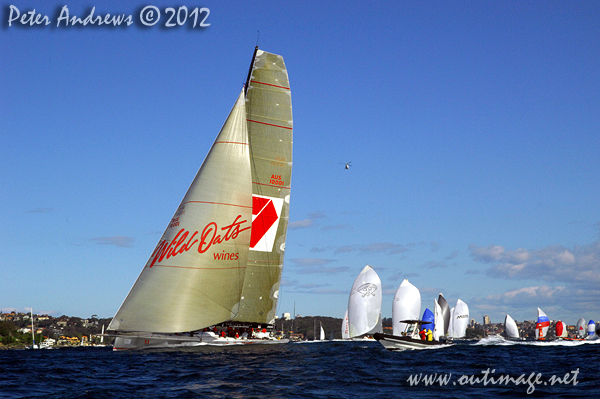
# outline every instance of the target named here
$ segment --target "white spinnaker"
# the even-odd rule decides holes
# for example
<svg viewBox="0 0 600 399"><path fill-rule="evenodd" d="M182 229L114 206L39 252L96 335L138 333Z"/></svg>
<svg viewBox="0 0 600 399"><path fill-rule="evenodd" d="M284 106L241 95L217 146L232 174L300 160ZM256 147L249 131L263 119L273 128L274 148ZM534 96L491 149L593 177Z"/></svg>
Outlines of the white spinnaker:
<svg viewBox="0 0 600 399"><path fill-rule="evenodd" d="M438 297L438 303L440 306L442 311L442 315L444 320L444 330L442 331L442 335L447 335L449 327L451 315L450 314L450 308L448 303L444 297L442 293L440 293Z"/></svg>
<svg viewBox="0 0 600 399"><path fill-rule="evenodd" d="M396 291L392 305L392 313L393 335L399 336L403 332L406 330L407 324L400 322L404 320L416 320L420 319L421 299L420 291L405 278Z"/></svg>
<svg viewBox="0 0 600 399"><path fill-rule="evenodd" d="M242 91L191 185L150 258L109 326L108 330L139 332L159 332L164 333L193 331L234 318L238 310L249 250L252 216L252 198L251 175L244 91Z"/></svg>
<svg viewBox="0 0 600 399"><path fill-rule="evenodd" d="M445 326L443 311L439 304L437 299L434 299L434 310L435 308L434 314L435 320L434 322L433 339L437 341L444 335L444 324Z"/></svg>
<svg viewBox="0 0 600 399"><path fill-rule="evenodd" d="M505 332L505 334L510 338L519 338L519 331L515 321L513 320L511 316L507 314L505 318L504 326Z"/></svg>
<svg viewBox="0 0 600 399"><path fill-rule="evenodd" d="M453 309L451 323L452 328L448 330L450 335L454 338L462 338L466 336L466 330L468 326L469 322L469 309L466 303L459 299L458 298L456 305Z"/></svg>
<svg viewBox="0 0 600 399"><path fill-rule="evenodd" d="M382 301L381 282L379 277L372 267L368 265L360 272L354 283L350 295L348 305L348 316L349 332L350 338L381 332L381 305Z"/></svg>

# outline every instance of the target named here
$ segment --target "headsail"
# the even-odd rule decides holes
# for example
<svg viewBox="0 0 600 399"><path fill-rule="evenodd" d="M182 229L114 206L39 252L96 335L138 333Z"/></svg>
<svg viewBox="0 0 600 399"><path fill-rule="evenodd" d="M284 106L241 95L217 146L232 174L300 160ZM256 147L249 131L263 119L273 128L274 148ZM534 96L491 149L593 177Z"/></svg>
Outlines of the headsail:
<svg viewBox="0 0 600 399"><path fill-rule="evenodd" d="M275 318L284 254L289 211L292 158L292 130L293 126L290 90L287 71L283 57L257 49L249 74L246 103L252 179L252 230L248 260L241 298L239 313L233 319L242 322L273 323Z"/></svg>
<svg viewBox="0 0 600 399"><path fill-rule="evenodd" d="M382 331L381 306L382 301L381 282L379 277L371 266L367 265L359 274L354 283L350 294L348 306L348 314L349 334L351 338L367 334L371 334Z"/></svg>
<svg viewBox="0 0 600 399"><path fill-rule="evenodd" d="M146 332L182 332L195 330L231 319L238 311L248 254L252 215L251 179L245 100L242 91L201 167L146 265L109 326L108 330Z"/></svg>
<svg viewBox="0 0 600 399"><path fill-rule="evenodd" d="M403 320L418 320L420 315L421 301L420 291L406 279L400 284L400 285L395 294L392 306L393 335L398 336L407 329L407 323L402 323Z"/></svg>

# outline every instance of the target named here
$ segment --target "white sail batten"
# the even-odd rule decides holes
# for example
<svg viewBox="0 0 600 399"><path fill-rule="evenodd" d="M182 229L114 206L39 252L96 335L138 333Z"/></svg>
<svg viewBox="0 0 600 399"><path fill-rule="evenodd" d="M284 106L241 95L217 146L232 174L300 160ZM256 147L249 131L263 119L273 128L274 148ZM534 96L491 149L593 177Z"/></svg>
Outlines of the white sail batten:
<svg viewBox="0 0 600 399"><path fill-rule="evenodd" d="M252 179L252 232L249 255L240 304L240 309L234 320L241 322L274 323L284 256L286 235L288 223L292 164L292 133L293 127L291 99L288 76L283 57L263 51L257 50L250 74L246 95L247 99L246 103Z"/></svg>
<svg viewBox="0 0 600 399"><path fill-rule="evenodd" d="M393 335L399 336L407 329L407 324L401 322L404 320L416 320L420 319L421 299L420 291L406 279L400 284L400 285L395 294L392 306Z"/></svg>
<svg viewBox="0 0 600 399"><path fill-rule="evenodd" d="M182 332L196 330L221 322L232 319L238 311L251 236L252 206L251 175L245 97L242 91L206 158L154 251L128 295L107 329L115 331L154 332Z"/></svg>
<svg viewBox="0 0 600 399"><path fill-rule="evenodd" d="M382 299L381 284L381 280L371 266L367 265L359 274L354 283L350 294L348 306L348 314L349 336L352 338L367 334L371 334L382 331L381 308Z"/></svg>

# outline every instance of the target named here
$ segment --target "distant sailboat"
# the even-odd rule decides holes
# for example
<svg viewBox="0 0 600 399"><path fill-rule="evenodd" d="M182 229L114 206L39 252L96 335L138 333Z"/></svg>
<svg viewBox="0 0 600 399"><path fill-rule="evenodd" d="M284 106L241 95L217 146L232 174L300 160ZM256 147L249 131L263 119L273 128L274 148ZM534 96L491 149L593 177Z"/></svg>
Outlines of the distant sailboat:
<svg viewBox="0 0 600 399"><path fill-rule="evenodd" d="M538 315L535 332L535 338L538 340L545 340L550 323L549 319L545 313L539 308L537 308Z"/></svg>
<svg viewBox="0 0 600 399"><path fill-rule="evenodd" d="M585 326L586 328L586 322L584 318L580 318L577 323L576 326L576 337L579 338L585 338L586 334L586 331Z"/></svg>
<svg viewBox="0 0 600 399"><path fill-rule="evenodd" d="M324 341L325 339L325 332L323 328L321 321L320 324L320 334L319 339L320 341Z"/></svg>
<svg viewBox="0 0 600 399"><path fill-rule="evenodd" d="M36 344L35 339L34 319L33 317L32 309L32 307L30 310L31 323L32 341L32 346L28 348L31 349L39 349L39 346Z"/></svg>
<svg viewBox="0 0 600 399"><path fill-rule="evenodd" d="M341 332L342 334L342 339L350 339L349 329L348 320L348 310L346 310L344 318L342 322Z"/></svg>
<svg viewBox="0 0 600 399"><path fill-rule="evenodd" d="M381 280L371 266L367 265L363 269L359 274L355 281L351 290L348 305L348 316L349 334L350 338L355 338L373 334L382 331L381 304L382 303Z"/></svg>
<svg viewBox="0 0 600 399"><path fill-rule="evenodd" d="M588 322L587 331L587 337L588 339L594 336L595 332L595 323L593 319L592 319Z"/></svg>
<svg viewBox="0 0 600 399"><path fill-rule="evenodd" d="M450 326L448 330L448 335L450 338L457 339L464 338L466 335L466 330L468 326L469 322L469 309L466 303L459 299L458 299L455 307L452 308L451 313L451 317Z"/></svg>
<svg viewBox="0 0 600 399"><path fill-rule="evenodd" d="M559 320L559 321L556 322L555 329L555 336L558 338L564 338L568 337L567 329L565 323Z"/></svg>
<svg viewBox="0 0 600 399"><path fill-rule="evenodd" d="M208 344L217 345L282 343L288 340L276 340L266 329L274 324L282 271L289 211L292 158L292 111L288 75L282 56L255 49L245 85L196 176L140 275L108 327L115 339L114 350L153 347L175 347Z"/></svg>
<svg viewBox="0 0 600 399"><path fill-rule="evenodd" d="M504 332L506 336L507 339L516 340L522 340L520 337L519 331L516 322L512 318L511 316L507 314L505 318L504 325Z"/></svg>

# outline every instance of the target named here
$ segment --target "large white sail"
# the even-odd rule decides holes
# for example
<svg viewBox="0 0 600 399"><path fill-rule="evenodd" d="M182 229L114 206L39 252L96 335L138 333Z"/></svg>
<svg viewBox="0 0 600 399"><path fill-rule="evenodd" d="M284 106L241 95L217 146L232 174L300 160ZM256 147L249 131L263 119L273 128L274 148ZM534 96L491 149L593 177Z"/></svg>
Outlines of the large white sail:
<svg viewBox="0 0 600 399"><path fill-rule="evenodd" d="M377 332L381 332L381 305L382 301L381 282L379 277L372 267L367 265L359 274L354 283L350 294L348 306L348 313L349 335L352 338L367 334L372 334Z"/></svg>
<svg viewBox="0 0 600 399"><path fill-rule="evenodd" d="M504 326L504 330L507 337L512 338L518 338L520 337L518 328L515 321L513 320L511 316L507 314L505 318Z"/></svg>
<svg viewBox="0 0 600 399"><path fill-rule="evenodd" d="M242 91L219 134L182 201L168 225L156 248L108 328L115 331L158 332L182 332L196 330L231 319L239 312L239 305L248 257L248 250L251 237L252 210L251 177L245 98Z"/></svg>
<svg viewBox="0 0 600 399"><path fill-rule="evenodd" d="M451 329L449 329L449 333L452 338L462 338L466 336L466 330L468 326L469 322L469 309L466 303L459 299L458 298L456 305L453 309L451 317Z"/></svg>
<svg viewBox="0 0 600 399"><path fill-rule="evenodd" d="M293 126L290 88L287 71L283 57L257 49L250 71L247 86L247 116L252 178L252 231L250 248L239 311L234 320L242 322L270 323L274 322L282 272L289 213L292 161L292 132Z"/></svg>
<svg viewBox="0 0 600 399"><path fill-rule="evenodd" d="M435 317L433 333L433 339L437 341L444 335L445 325L445 321L443 311L437 299L434 299L434 317Z"/></svg>
<svg viewBox="0 0 600 399"><path fill-rule="evenodd" d="M442 293L440 293L437 300L441 308L444 321L444 328L443 335L447 335L449 327L451 314L450 316L450 308L447 302Z"/></svg>
<svg viewBox="0 0 600 399"><path fill-rule="evenodd" d="M420 316L421 302L421 298L420 291L405 278L396 291L392 305L392 313L393 335L399 336L402 332L406 331L407 323L402 323L403 320L418 320Z"/></svg>

